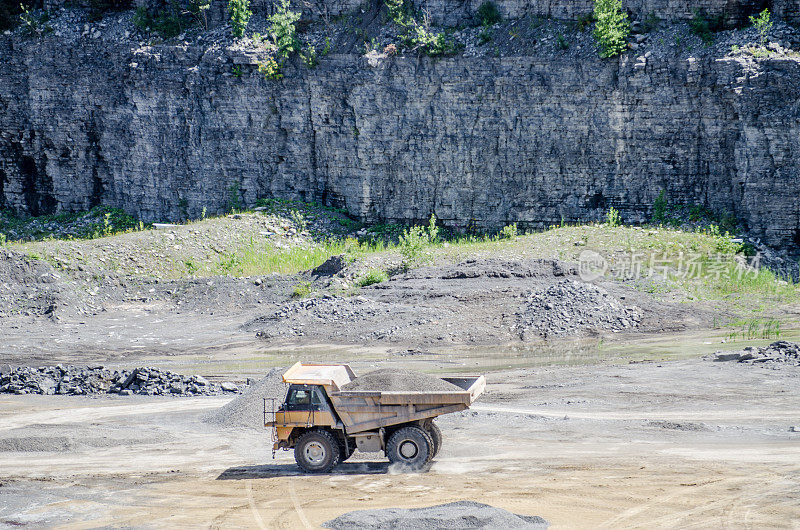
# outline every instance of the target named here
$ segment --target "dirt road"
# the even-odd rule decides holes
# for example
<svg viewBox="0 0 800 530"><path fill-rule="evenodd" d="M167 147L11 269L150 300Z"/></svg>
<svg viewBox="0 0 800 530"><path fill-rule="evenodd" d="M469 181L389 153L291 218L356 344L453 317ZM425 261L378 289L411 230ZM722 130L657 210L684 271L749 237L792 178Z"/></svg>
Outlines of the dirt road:
<svg viewBox="0 0 800 530"><path fill-rule="evenodd" d="M541 515L557 528L679 527L796 528L800 515L800 434L789 429L800 424L799 370L766 368L697 360L514 370L489 373L489 389L474 409L439 419L445 438L443 450L428 474L399 474L375 455L362 455L330 475L302 476L287 452L271 460L269 434L263 431L218 432L201 421L202 415L226 402L223 398L173 399L139 397L98 399L33 396L3 396L0 400L0 525L26 524L83 528L101 526L315 528L327 520L354 509L424 506L458 500L477 500L521 514Z"/></svg>

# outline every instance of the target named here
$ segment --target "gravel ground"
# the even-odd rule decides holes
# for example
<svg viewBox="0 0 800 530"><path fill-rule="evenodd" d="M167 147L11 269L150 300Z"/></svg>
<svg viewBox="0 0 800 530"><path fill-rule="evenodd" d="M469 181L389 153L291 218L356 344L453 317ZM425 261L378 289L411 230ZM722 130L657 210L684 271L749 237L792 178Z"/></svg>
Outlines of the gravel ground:
<svg viewBox="0 0 800 530"><path fill-rule="evenodd" d="M460 387L436 377L410 370L392 369L387 368L373 371L360 376L342 387L342 390L351 391L407 391L414 392L437 391L445 392L452 391L462 391Z"/></svg>
<svg viewBox="0 0 800 530"><path fill-rule="evenodd" d="M324 523L324 527L336 530L361 530L384 529L411 530L434 530L491 529L505 528L510 529L545 530L550 526L542 517L520 515L482 503L471 501L460 501L430 507L410 509L393 508L372 510L361 510L348 513Z"/></svg>
<svg viewBox="0 0 800 530"><path fill-rule="evenodd" d="M71 452L92 449L131 446L156 443L166 443L173 439L169 434L157 429L144 430L121 426L107 428L102 430L77 424L69 425L51 425L41 424L3 431L0 435L0 452Z"/></svg>

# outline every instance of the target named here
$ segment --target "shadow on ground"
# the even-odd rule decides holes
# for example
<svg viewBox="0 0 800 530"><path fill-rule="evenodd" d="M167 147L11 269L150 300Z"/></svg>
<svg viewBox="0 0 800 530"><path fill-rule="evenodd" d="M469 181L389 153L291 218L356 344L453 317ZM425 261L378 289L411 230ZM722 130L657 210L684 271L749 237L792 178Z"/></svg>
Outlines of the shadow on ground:
<svg viewBox="0 0 800 530"><path fill-rule="evenodd" d="M263 465L232 467L221 473L216 480L234 480L268 478L290 476L298 476L307 474L294 464L272 464L268 465ZM390 466L390 462L347 462L337 466L329 475L338 475L379 474L388 473Z"/></svg>

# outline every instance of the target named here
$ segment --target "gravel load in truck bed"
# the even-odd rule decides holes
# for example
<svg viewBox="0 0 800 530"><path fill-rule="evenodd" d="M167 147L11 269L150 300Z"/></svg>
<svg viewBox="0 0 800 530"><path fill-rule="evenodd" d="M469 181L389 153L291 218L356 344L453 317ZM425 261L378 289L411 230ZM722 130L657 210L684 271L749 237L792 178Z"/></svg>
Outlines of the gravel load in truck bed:
<svg viewBox="0 0 800 530"><path fill-rule="evenodd" d="M411 509L393 508L353 511L322 524L326 528L337 530L365 530L382 529L405 530L426 530L497 529L501 528L510 529L547 530L549 522L538 516L520 515L485 504L471 501L460 501L435 506Z"/></svg>
<svg viewBox="0 0 800 530"><path fill-rule="evenodd" d="M431 375L409 370L387 368L373 371L363 375L343 386L341 390L352 391L398 391L421 392L441 392L462 391L463 389L453 384Z"/></svg>
<svg viewBox="0 0 800 530"><path fill-rule="evenodd" d="M226 427L263 429L264 425L264 398L275 399L276 409L284 400L287 386L283 381L284 368L272 368L264 377L248 388L245 392L222 407L204 417L204 422Z"/></svg>

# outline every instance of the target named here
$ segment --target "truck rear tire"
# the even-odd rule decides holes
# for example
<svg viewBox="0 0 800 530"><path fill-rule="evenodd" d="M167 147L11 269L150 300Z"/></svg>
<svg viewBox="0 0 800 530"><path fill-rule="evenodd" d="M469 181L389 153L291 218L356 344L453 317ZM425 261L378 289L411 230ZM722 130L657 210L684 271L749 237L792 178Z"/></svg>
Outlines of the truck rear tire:
<svg viewBox="0 0 800 530"><path fill-rule="evenodd" d="M296 443L294 453L296 462L300 468L309 473L325 473L330 471L340 463L341 457L341 450L337 439L329 432L322 430L313 430L302 434Z"/></svg>
<svg viewBox="0 0 800 530"><path fill-rule="evenodd" d="M434 453L434 445L430 435L425 430L420 427L414 426L408 426L395 431L389 438L386 448L386 452L389 462L402 464L416 470L420 469L429 463Z"/></svg>
<svg viewBox="0 0 800 530"><path fill-rule="evenodd" d="M432 439L434 449L432 458L436 457L441 449L442 443L442 433L439 427L435 424L433 420L429 420L425 425L426 431Z"/></svg>

